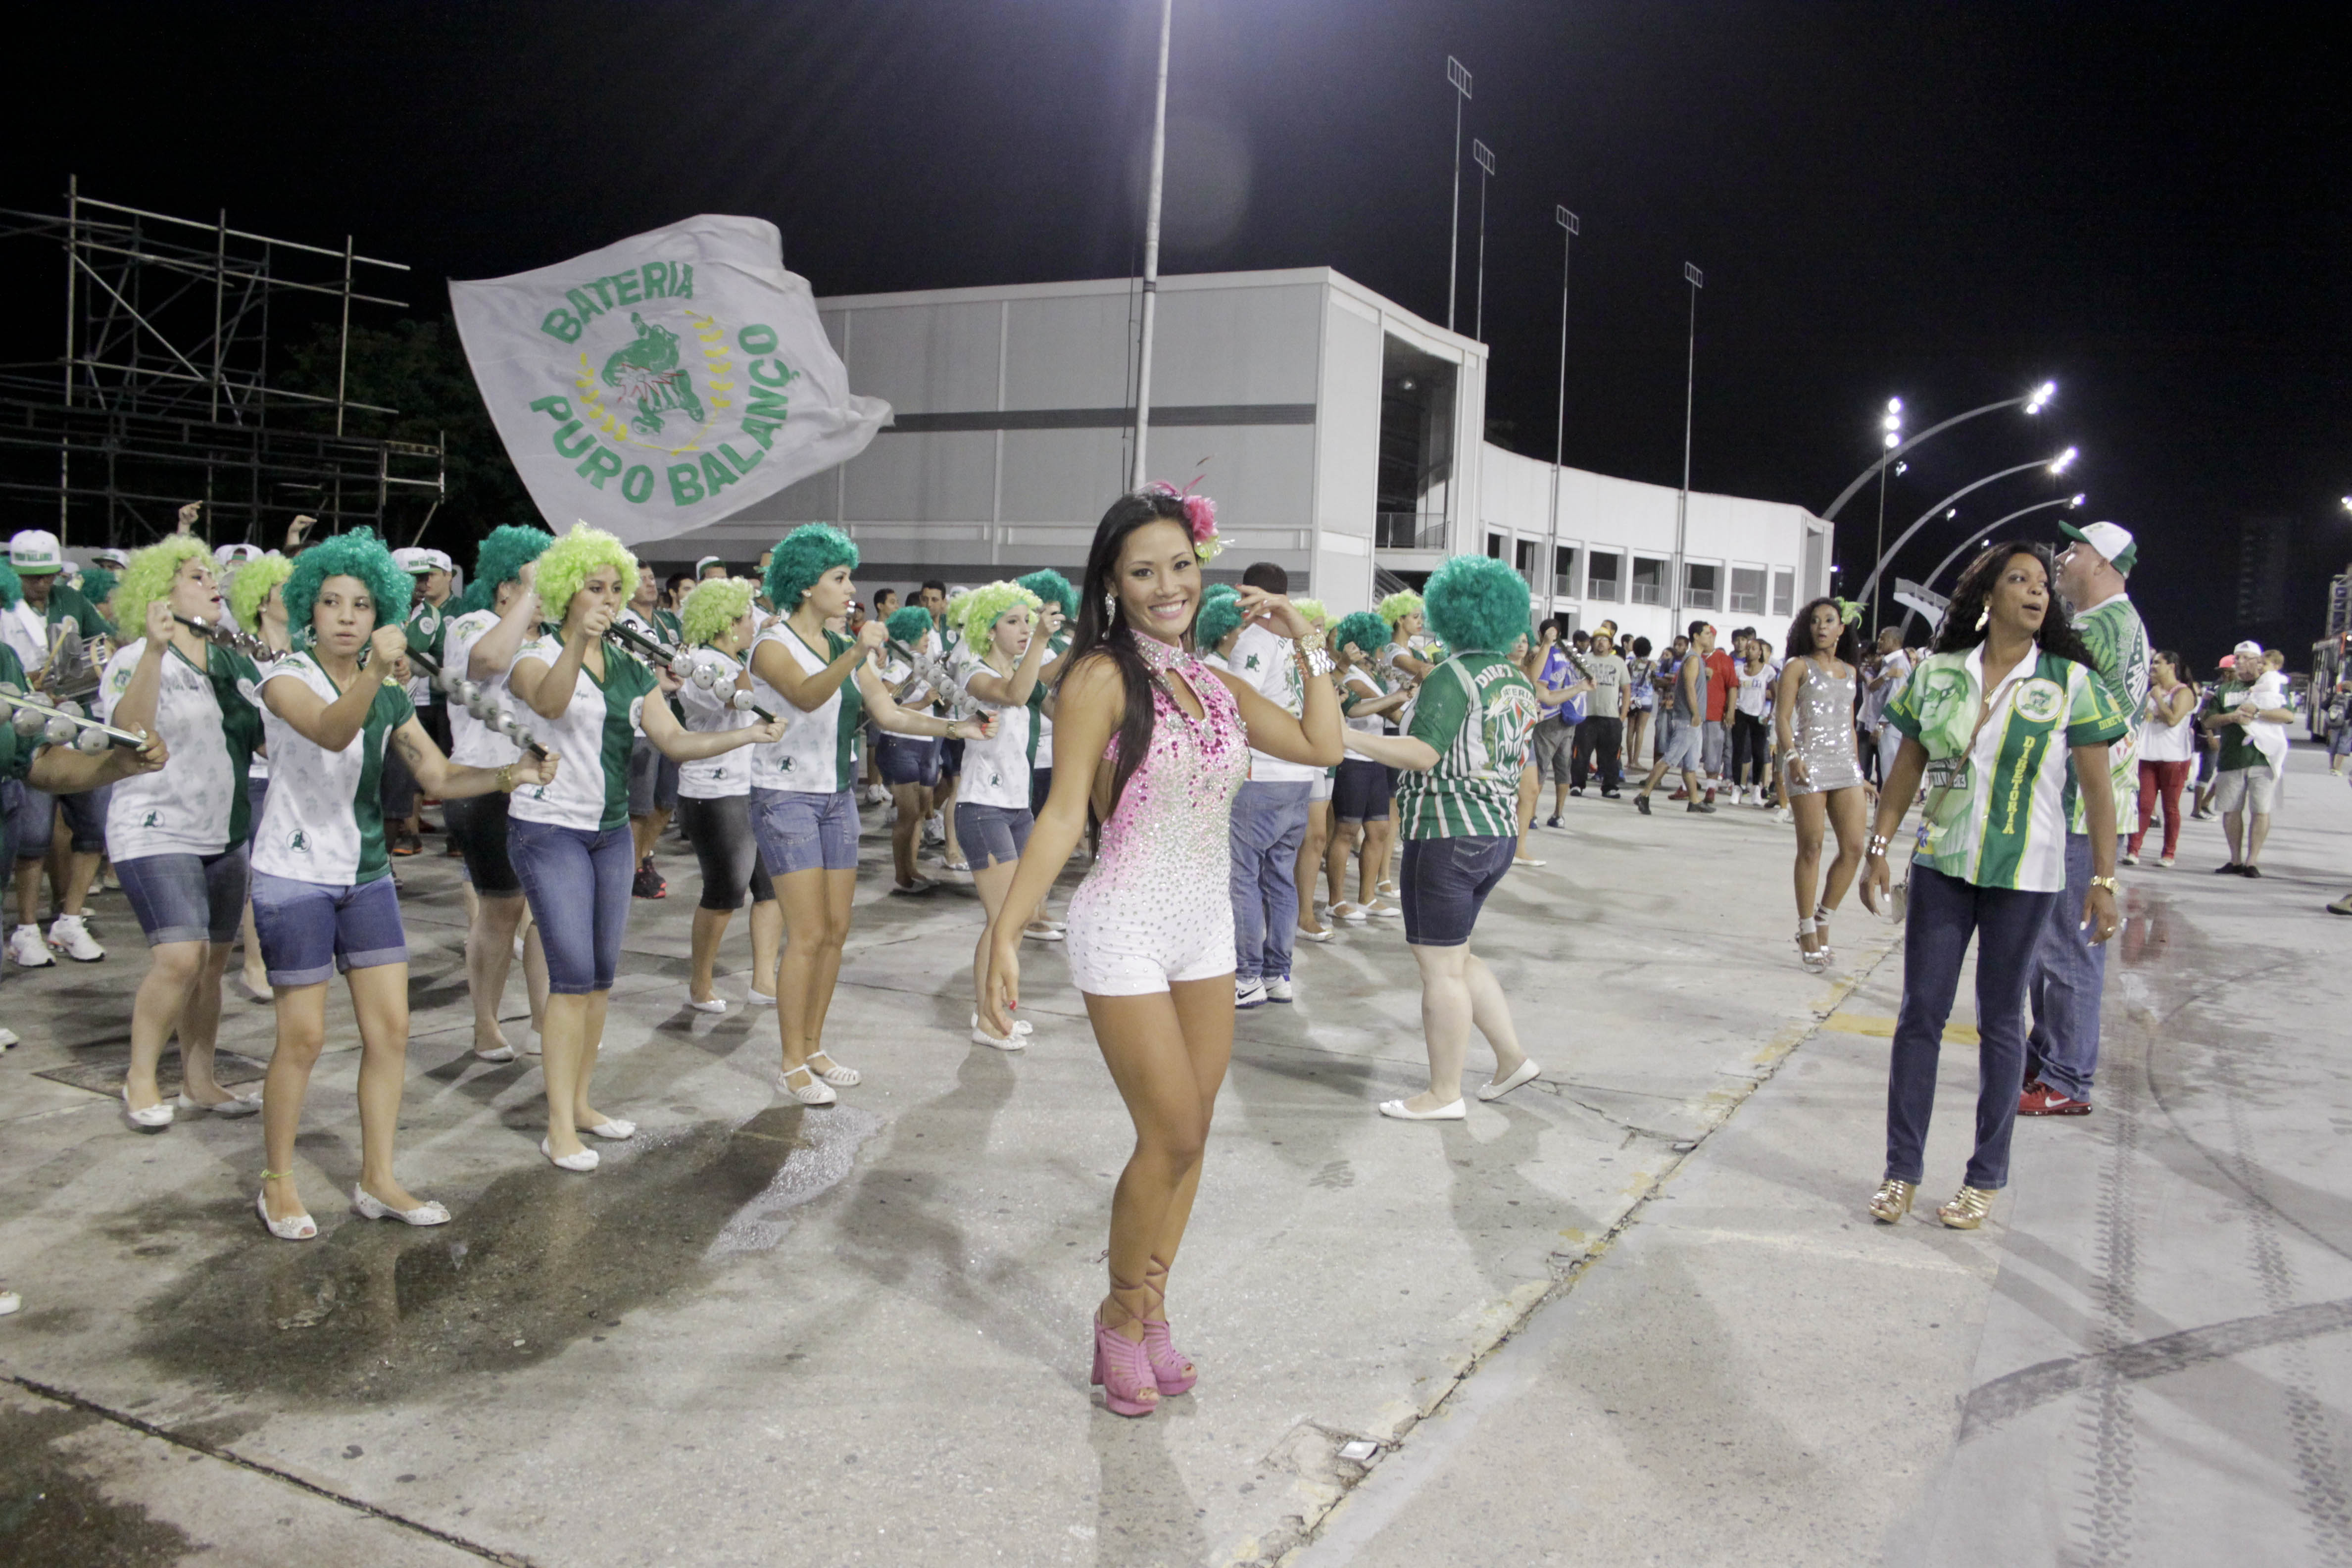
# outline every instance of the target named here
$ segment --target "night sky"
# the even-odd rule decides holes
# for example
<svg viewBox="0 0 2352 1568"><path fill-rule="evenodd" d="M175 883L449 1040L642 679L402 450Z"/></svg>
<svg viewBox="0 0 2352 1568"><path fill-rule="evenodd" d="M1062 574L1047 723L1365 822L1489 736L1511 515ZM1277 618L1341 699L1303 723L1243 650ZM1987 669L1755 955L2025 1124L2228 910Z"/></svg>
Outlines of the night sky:
<svg viewBox="0 0 2352 1568"><path fill-rule="evenodd" d="M2041 420L1995 415L1926 447L1888 492L1888 533L1979 474L2079 444L2082 465L2061 484L2143 539L2135 594L2158 641L2207 662L2245 628L2300 649L2318 632L2326 576L2352 559L2352 375L2347 58L2301 8L1886 4L1376 4L1328 0L1176 0L1166 272L1329 265L1442 322L1454 105L1445 57L1475 72L1465 132L1496 147L1485 286L1495 439L1547 458L1552 442L1560 254L1554 204L1580 213L1570 307L1566 460L1669 485L1680 478L1686 258L1706 272L1699 304L1694 485L1822 508L1874 457L1884 400L1903 395L1916 426L2055 378L2061 395ZM57 211L68 173L98 196L335 244L413 263L421 308L445 309L440 280L534 268L701 210L766 216L784 231L787 263L824 294L1126 275L1140 265L1140 174L1158 7L1148 0L992 0L612 5L52 7L21 34L3 202ZM2236 615L2241 531L2250 520L2285 531L2289 616L2252 629ZM55 353L54 260L10 264L9 359ZM2056 491L2035 474L1994 486L1900 560L1916 574L1977 525ZM1869 568L1874 494L1841 516L1839 558L1851 585ZM1471 327L1477 185L1465 181L1460 326Z"/></svg>

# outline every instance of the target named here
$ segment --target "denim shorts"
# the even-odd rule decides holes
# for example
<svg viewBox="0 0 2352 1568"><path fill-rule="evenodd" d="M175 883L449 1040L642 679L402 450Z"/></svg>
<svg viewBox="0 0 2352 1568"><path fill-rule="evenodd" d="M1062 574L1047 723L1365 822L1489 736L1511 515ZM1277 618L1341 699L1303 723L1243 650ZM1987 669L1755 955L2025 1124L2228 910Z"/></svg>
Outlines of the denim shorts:
<svg viewBox="0 0 2352 1568"><path fill-rule="evenodd" d="M1414 946L1439 947L1465 945L1486 898L1509 868L1518 846L1516 837L1465 836L1431 839L1410 839L1405 842L1400 882L1401 901L1407 942Z"/></svg>
<svg viewBox="0 0 2352 1568"><path fill-rule="evenodd" d="M1658 755L1670 772L1698 772L1702 770L1706 735L1702 725L1685 721L1674 728Z"/></svg>
<svg viewBox="0 0 2352 1568"><path fill-rule="evenodd" d="M1339 821L1347 823L1384 822L1389 818L1393 795L1393 773L1384 765L1364 758L1349 757L1341 762L1332 794L1334 815Z"/></svg>
<svg viewBox="0 0 2352 1568"><path fill-rule="evenodd" d="M247 783L247 795L248 805L248 833L247 841L249 847L257 837L258 830L263 821L267 797L270 781L268 775L248 776Z"/></svg>
<svg viewBox="0 0 2352 1568"><path fill-rule="evenodd" d="M247 844L239 843L208 858L191 853L146 856L115 863L115 874L150 946L181 942L232 943L238 934L249 877Z"/></svg>
<svg viewBox="0 0 2352 1568"><path fill-rule="evenodd" d="M675 811L679 797L680 764L664 754L646 739L639 737L633 747L629 766L629 814L634 816L647 816L658 812Z"/></svg>
<svg viewBox="0 0 2352 1568"><path fill-rule="evenodd" d="M407 963L408 957L396 892L389 875L358 885L331 885L306 882L255 871L250 887L257 929L270 984L277 987L299 987L326 982L336 972Z"/></svg>
<svg viewBox="0 0 2352 1568"><path fill-rule="evenodd" d="M1033 818L1044 809L1045 803L1050 794L1053 773L1051 766L1031 769L1031 811Z"/></svg>
<svg viewBox="0 0 2352 1568"><path fill-rule="evenodd" d="M940 758L939 767L940 777L952 778L960 775L965 752L966 742L961 740L945 740L940 742Z"/></svg>
<svg viewBox="0 0 2352 1568"><path fill-rule="evenodd" d="M521 893L522 887L510 861L509 847L510 796L500 790L481 795L445 801L443 810L447 832L462 854L467 878L478 896L511 896Z"/></svg>
<svg viewBox="0 0 2352 1568"><path fill-rule="evenodd" d="M636 864L633 837L627 826L604 830L574 828L509 816L508 852L541 933L551 994L582 995L612 988L631 905L632 881Z"/></svg>
<svg viewBox="0 0 2352 1568"><path fill-rule="evenodd" d="M813 869L854 871L857 866L860 824L852 790L824 793L752 789L750 798L751 817L762 860L772 879Z"/></svg>
<svg viewBox="0 0 2352 1568"><path fill-rule="evenodd" d="M939 748L936 742L928 738L900 736L885 732L880 735L876 755L881 778L886 784L935 786L939 778Z"/></svg>
<svg viewBox="0 0 2352 1568"><path fill-rule="evenodd" d="M1034 816L1028 809L962 803L955 805L956 837L968 864L975 870L1016 863L1034 827Z"/></svg>
<svg viewBox="0 0 2352 1568"><path fill-rule="evenodd" d="M105 849L104 829L111 785L82 793L53 795L20 783L17 802L13 814L16 853L17 858L45 858L50 851L57 809L62 807L73 852L100 853Z"/></svg>

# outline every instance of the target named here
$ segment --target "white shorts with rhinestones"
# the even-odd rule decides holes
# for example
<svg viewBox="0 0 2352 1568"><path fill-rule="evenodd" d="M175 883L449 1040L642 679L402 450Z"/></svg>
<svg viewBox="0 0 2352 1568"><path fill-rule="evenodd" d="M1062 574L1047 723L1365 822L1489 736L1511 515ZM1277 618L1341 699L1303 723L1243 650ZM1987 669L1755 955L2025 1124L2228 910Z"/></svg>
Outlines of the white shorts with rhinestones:
<svg viewBox="0 0 2352 1568"><path fill-rule="evenodd" d="M1074 896L1068 913L1066 954L1073 984L1084 994L1107 996L1138 995L1167 991L1171 984L1229 977L1236 968L1233 910L1226 884L1155 900L1147 911L1088 879ZM1199 898L1201 891L1213 891L1213 898Z"/></svg>

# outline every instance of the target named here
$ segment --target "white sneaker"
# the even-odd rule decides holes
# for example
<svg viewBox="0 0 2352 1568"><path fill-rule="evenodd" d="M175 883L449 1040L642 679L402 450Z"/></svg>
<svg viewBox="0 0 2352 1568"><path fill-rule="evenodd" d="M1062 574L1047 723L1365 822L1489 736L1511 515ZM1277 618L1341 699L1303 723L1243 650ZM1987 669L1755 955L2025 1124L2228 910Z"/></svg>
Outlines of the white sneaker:
<svg viewBox="0 0 2352 1568"><path fill-rule="evenodd" d="M0 1051L6 1051L20 1043L19 1037L11 1030L0 1026Z"/></svg>
<svg viewBox="0 0 2352 1568"><path fill-rule="evenodd" d="M21 1308L21 1296L14 1290L0 1290L0 1316L16 1314Z"/></svg>
<svg viewBox="0 0 2352 1568"><path fill-rule="evenodd" d="M1267 989L1263 981L1254 980L1247 983L1236 982L1236 997L1235 1005L1237 1010L1249 1010L1264 1005L1269 999Z"/></svg>
<svg viewBox="0 0 2352 1568"><path fill-rule="evenodd" d="M53 964L54 961L37 926L31 924L19 924L12 932L7 942L7 956L21 967L37 967Z"/></svg>
<svg viewBox="0 0 2352 1568"><path fill-rule="evenodd" d="M47 946L79 963L94 963L105 959L105 951L89 935L82 917L61 915L52 924L47 939Z"/></svg>
<svg viewBox="0 0 2352 1568"><path fill-rule="evenodd" d="M1289 1004L1295 1001L1293 981L1288 977L1268 977L1263 983L1266 1001L1279 1004Z"/></svg>

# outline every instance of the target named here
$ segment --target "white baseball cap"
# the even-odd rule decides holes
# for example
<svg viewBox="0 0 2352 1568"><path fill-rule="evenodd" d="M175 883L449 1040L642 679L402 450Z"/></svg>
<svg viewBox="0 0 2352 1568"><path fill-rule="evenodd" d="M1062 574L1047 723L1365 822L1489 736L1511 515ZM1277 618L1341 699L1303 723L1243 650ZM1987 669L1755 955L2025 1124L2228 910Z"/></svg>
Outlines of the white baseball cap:
<svg viewBox="0 0 2352 1568"><path fill-rule="evenodd" d="M2239 643L2233 649L2233 658L2243 659L2249 658L2259 659L2263 657L2265 651L2258 642L2249 639Z"/></svg>
<svg viewBox="0 0 2352 1568"><path fill-rule="evenodd" d="M263 552L258 546L246 542L219 545L214 552L216 563L223 566L235 566L244 564L260 557Z"/></svg>
<svg viewBox="0 0 2352 1568"><path fill-rule="evenodd" d="M435 571L454 572L454 563L446 553L438 550L426 548L409 548L394 551L394 561L410 574L424 574Z"/></svg>
<svg viewBox="0 0 2352 1568"><path fill-rule="evenodd" d="M120 574L127 567L128 560L127 552L108 548L93 552L91 559L95 566Z"/></svg>
<svg viewBox="0 0 2352 1568"><path fill-rule="evenodd" d="M54 574L62 572L64 564L60 543L55 534L41 530L26 530L14 535L9 543L9 563L19 576Z"/></svg>
<svg viewBox="0 0 2352 1568"><path fill-rule="evenodd" d="M2102 521L2080 528L2062 522L2060 531L2068 537L2084 543L2118 571L2127 574L2136 562L2136 539L2130 531L2113 522Z"/></svg>

